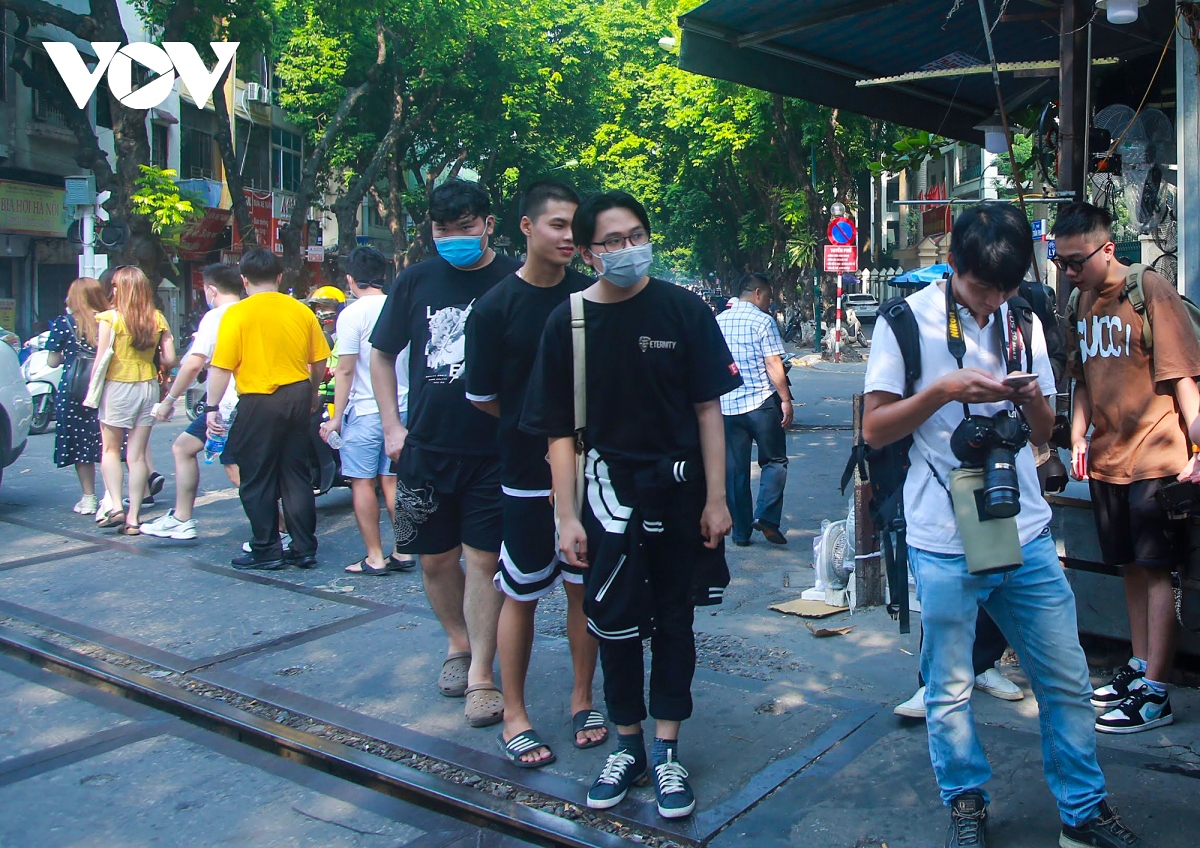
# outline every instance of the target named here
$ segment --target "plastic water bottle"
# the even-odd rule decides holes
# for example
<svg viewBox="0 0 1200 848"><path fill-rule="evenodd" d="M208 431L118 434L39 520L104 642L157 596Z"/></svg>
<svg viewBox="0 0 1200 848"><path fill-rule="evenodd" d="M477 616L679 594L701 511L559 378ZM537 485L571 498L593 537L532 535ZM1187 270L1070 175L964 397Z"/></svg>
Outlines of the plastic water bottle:
<svg viewBox="0 0 1200 848"><path fill-rule="evenodd" d="M335 431L330 431L326 440L327 445L334 450L338 450L342 447L343 441L339 432Z"/></svg>
<svg viewBox="0 0 1200 848"><path fill-rule="evenodd" d="M225 447L227 439L227 434L224 433L220 434L208 434L204 447L206 464L212 464L215 458L219 456L223 451Z"/></svg>

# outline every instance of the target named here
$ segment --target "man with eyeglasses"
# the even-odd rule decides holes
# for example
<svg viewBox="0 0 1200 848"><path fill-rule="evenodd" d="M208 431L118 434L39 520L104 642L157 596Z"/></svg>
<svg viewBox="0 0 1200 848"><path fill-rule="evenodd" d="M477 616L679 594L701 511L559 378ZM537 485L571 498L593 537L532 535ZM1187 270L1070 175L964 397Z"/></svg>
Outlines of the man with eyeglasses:
<svg viewBox="0 0 1200 848"><path fill-rule="evenodd" d="M677 750L680 725L692 712L691 683L695 665L694 606L719 603L729 579L723 541L732 524L725 497L725 445L719 397L741 385L741 377L708 305L684 288L647 276L653 258L648 217L643 206L628 193L613 191L587 197L574 214L572 233L583 260L601 276L582 294L587 425L583 428L585 494L577 510L575 502L576 468L574 352L571 303L561 303L549 317L529 384L521 425L523 431L547 437L559 529L559 550L569 566L586 568L584 606L590 631L599 639L607 710L618 729L618 742L586 797L590 808L607 809L621 803L630 787L654 776L659 815L672 819L690 816L696 804ZM642 638L651 637L649 715L656 719L654 747L648 759L640 723L647 717Z"/></svg>
<svg viewBox="0 0 1200 848"><path fill-rule="evenodd" d="M1172 519L1156 500L1155 493L1179 479L1195 476L1195 449L1191 445L1200 407L1196 378L1200 373L1200 350L1188 313L1173 284L1145 266L1130 268L1115 260L1110 213L1088 203L1074 203L1061 209L1054 227L1058 254L1054 260L1078 292L1073 312L1071 374L1076 380L1072 426L1072 473L1087 479L1104 563L1122 568L1134 657L1107 684L1095 690L1091 703L1102 710L1096 721L1097 731L1127 735L1174 722L1166 683L1175 651L1176 621L1172 571L1184 565L1189 555L1188 521ZM1146 323L1152 328L1152 345L1142 334ZM1143 310L1136 309L1139 273Z"/></svg>

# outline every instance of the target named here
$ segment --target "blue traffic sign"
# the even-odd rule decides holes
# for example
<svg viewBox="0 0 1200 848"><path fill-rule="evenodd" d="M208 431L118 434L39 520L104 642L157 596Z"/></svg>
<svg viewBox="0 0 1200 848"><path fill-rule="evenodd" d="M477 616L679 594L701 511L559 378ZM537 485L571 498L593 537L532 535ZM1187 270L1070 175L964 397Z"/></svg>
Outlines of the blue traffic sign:
<svg viewBox="0 0 1200 848"><path fill-rule="evenodd" d="M830 242L837 245L850 245L856 242L857 234L855 225L852 219L840 217L832 220L828 229L828 237Z"/></svg>

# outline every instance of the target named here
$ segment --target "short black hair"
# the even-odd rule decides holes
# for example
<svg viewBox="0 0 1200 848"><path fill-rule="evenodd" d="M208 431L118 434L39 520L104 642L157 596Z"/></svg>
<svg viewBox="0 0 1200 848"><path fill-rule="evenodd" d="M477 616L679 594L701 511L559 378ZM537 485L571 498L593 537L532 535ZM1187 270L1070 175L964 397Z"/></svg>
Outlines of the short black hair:
<svg viewBox="0 0 1200 848"><path fill-rule="evenodd" d="M270 250L256 246L247 250L242 257L239 264L239 273L249 281L255 283L275 282L283 272L283 267L279 258Z"/></svg>
<svg viewBox="0 0 1200 848"><path fill-rule="evenodd" d="M751 294L759 289L765 289L773 294L774 290L774 285L766 275L756 272L745 274L741 279L739 285L739 293L744 294Z"/></svg>
<svg viewBox="0 0 1200 848"><path fill-rule="evenodd" d="M957 218L952 228L950 251L956 271L961 274L970 274L989 287L1004 292L1015 290L1024 278L1033 261L1033 245L1031 224L1012 204L991 201L980 203L970 207Z"/></svg>
<svg viewBox="0 0 1200 848"><path fill-rule="evenodd" d="M644 207L636 198L624 191L613 190L593 194L586 198L577 209L572 224L572 233L575 244L580 247L590 247L595 238L596 220L599 214L614 208L623 208L632 212L639 220L649 235L651 230L648 216Z"/></svg>
<svg viewBox="0 0 1200 848"><path fill-rule="evenodd" d="M443 224L450 224L466 217L474 217L485 218L491 214L491 202L486 191L479 184L455 178L447 181L432 190L429 197L429 217L432 221Z"/></svg>
<svg viewBox="0 0 1200 848"><path fill-rule="evenodd" d="M241 295L243 291L243 282L239 269L230 264L218 262L205 266L202 271L203 279L225 294Z"/></svg>
<svg viewBox="0 0 1200 848"><path fill-rule="evenodd" d="M1075 202L1064 206L1059 210L1051 233L1056 236L1085 236L1102 235L1105 242L1112 240L1112 226L1113 220L1111 214L1105 209L1086 202Z"/></svg>
<svg viewBox="0 0 1200 848"><path fill-rule="evenodd" d="M353 249L343 263L343 272L353 278L358 287L367 287L384 288L387 280L387 259L381 251L369 246L358 246Z"/></svg>
<svg viewBox="0 0 1200 848"><path fill-rule="evenodd" d="M577 207L580 203L580 197L573 187L564 182L551 179L545 179L534 182L526 190L521 201L519 213L521 218L527 217L534 222L544 212L547 205L553 201L558 201L573 204Z"/></svg>

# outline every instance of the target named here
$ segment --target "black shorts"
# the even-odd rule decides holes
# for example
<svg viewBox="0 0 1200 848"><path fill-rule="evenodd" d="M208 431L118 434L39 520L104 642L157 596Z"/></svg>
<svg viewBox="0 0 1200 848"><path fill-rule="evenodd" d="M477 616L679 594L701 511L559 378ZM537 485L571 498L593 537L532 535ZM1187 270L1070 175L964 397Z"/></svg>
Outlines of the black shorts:
<svg viewBox="0 0 1200 848"><path fill-rule="evenodd" d="M499 461L497 457L457 455L406 445L396 465L397 480L395 534L397 551L405 553L434 555L447 552L461 544L486 552L499 552L502 544L503 526Z"/></svg>
<svg viewBox="0 0 1200 848"><path fill-rule="evenodd" d="M1101 551L1105 564L1114 566L1132 564L1147 568L1178 569L1187 562L1190 547L1188 519L1171 519L1157 502L1155 492L1176 480L1173 476L1118 484L1090 480L1091 497Z"/></svg>
<svg viewBox="0 0 1200 848"><path fill-rule="evenodd" d="M197 439L203 443L207 441L207 416L201 415L191 421L185 431L189 435ZM230 449L228 440L225 448L220 455L220 461L222 465L237 465L234 451ZM234 414L234 420L236 420L236 411ZM229 429L232 430L232 424Z"/></svg>
<svg viewBox="0 0 1200 848"><path fill-rule="evenodd" d="M583 584L583 570L566 564L559 556L554 518L554 507L546 495L523 497L504 493L503 498L504 539L500 556L500 567L495 578L497 589L516 600L527 601L537 600L552 591L561 580L578 584Z"/></svg>

